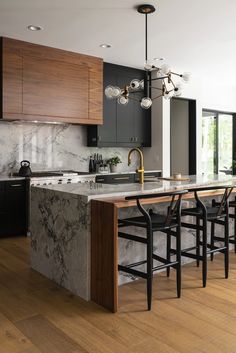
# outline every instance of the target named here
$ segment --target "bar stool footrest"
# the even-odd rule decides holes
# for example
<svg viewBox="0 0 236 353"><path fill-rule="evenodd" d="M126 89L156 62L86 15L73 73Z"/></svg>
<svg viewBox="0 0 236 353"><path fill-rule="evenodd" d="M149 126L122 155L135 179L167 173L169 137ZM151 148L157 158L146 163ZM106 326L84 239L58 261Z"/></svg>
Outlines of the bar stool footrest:
<svg viewBox="0 0 236 353"><path fill-rule="evenodd" d="M134 241L146 244L147 243L147 239L142 237L137 236L130 234L122 232L118 232L118 237Z"/></svg>
<svg viewBox="0 0 236 353"><path fill-rule="evenodd" d="M226 249L227 251L227 248L225 247L220 247L222 248L217 248L207 251L207 254L211 254L216 252L220 252L224 253Z"/></svg>
<svg viewBox="0 0 236 353"><path fill-rule="evenodd" d="M183 256L197 260L198 258L201 262L203 260L203 256L199 255L198 257L196 254L191 254L193 253L185 252L184 250L182 251L181 252L181 256Z"/></svg>
<svg viewBox="0 0 236 353"><path fill-rule="evenodd" d="M172 261L174 262L170 262L167 264L160 265L153 268L153 272L154 271L167 268L170 267L175 267L180 263L177 261Z"/></svg>
<svg viewBox="0 0 236 353"><path fill-rule="evenodd" d="M213 237L214 241L224 242L224 238L218 237L219 236L215 236Z"/></svg>
<svg viewBox="0 0 236 353"><path fill-rule="evenodd" d="M194 224L190 223L181 222L181 227L190 228L188 229L193 229L198 230L196 229L203 230L203 226L198 226Z"/></svg>
<svg viewBox="0 0 236 353"><path fill-rule="evenodd" d="M118 265L118 270L121 271L131 274L138 277L145 278L145 279L147 278L147 274L141 271L135 270L126 266Z"/></svg>

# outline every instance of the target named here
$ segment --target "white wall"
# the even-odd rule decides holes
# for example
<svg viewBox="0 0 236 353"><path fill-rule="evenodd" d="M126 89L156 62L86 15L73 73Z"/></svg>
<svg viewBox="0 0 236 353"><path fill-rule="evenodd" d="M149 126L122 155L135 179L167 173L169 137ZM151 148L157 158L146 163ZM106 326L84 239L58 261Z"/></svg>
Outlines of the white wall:
<svg viewBox="0 0 236 353"><path fill-rule="evenodd" d="M201 135L202 113L202 108L213 109L221 111L236 112L236 87L224 84L225 82L221 85L220 79L210 77L202 76L198 73L192 73L191 81L187 84L184 85L182 96L184 98L195 99L197 103L196 107L197 123L197 174L201 174ZM147 170L157 168L163 170L163 176L167 176L170 175L170 123L170 101L160 98L153 102L152 111L152 147L144 149L145 166ZM178 72L178 69L174 70Z"/></svg>

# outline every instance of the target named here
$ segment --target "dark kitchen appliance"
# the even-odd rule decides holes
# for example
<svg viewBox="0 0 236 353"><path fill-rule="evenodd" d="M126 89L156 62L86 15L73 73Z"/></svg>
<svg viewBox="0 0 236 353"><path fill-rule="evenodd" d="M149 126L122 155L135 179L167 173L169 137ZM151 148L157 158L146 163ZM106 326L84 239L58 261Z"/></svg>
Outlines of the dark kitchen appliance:
<svg viewBox="0 0 236 353"><path fill-rule="evenodd" d="M69 176L67 177L73 176L88 175L92 173L86 172L78 172L71 170L63 170L61 171L38 171L32 172L32 170L30 175L29 175L32 178L38 178L42 177L43 178L48 177L65 176L63 177ZM13 176L28 176L28 175L23 175L19 173L21 172L16 172L18 173L13 173Z"/></svg>
<svg viewBox="0 0 236 353"><path fill-rule="evenodd" d="M27 177L31 176L32 172L31 173L30 162L27 160L23 160L23 162L22 160L20 164L21 166L19 172L19 176L22 176Z"/></svg>

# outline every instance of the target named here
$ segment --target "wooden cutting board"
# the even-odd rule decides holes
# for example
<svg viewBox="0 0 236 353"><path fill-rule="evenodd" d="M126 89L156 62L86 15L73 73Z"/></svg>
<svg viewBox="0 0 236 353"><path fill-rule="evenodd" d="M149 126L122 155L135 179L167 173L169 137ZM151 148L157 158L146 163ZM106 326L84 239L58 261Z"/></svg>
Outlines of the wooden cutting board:
<svg viewBox="0 0 236 353"><path fill-rule="evenodd" d="M168 177L161 177L157 178L160 179L170 181L190 181L190 178L184 177L180 178Z"/></svg>

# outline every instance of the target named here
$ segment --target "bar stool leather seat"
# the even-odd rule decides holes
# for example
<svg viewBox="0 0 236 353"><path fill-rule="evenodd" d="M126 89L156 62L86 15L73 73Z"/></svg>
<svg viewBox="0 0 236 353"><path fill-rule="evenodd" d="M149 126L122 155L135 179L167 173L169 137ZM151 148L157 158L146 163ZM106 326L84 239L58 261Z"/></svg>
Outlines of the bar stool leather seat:
<svg viewBox="0 0 236 353"><path fill-rule="evenodd" d="M166 222L166 215L162 215L154 213L149 213L151 219L152 227L153 231L157 231L160 229L168 229L172 228L177 227L178 224L173 219L167 227ZM133 217L126 219L122 219L123 224L127 224L127 226L131 225L141 227L146 228L147 224L147 223L144 217L142 216L138 217Z"/></svg>
<svg viewBox="0 0 236 353"><path fill-rule="evenodd" d="M206 206L207 215L207 219L209 220L214 219L219 219L226 216L226 214L224 211L220 214L222 215L218 215L219 211L219 207L210 207ZM202 216L203 214L203 209L200 207L195 207L191 208L186 208L182 209L182 215Z"/></svg>

